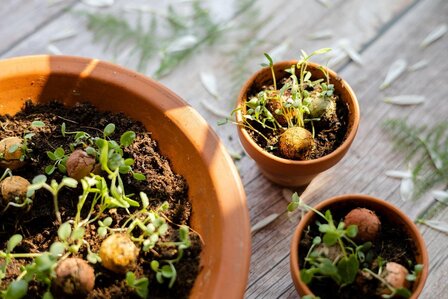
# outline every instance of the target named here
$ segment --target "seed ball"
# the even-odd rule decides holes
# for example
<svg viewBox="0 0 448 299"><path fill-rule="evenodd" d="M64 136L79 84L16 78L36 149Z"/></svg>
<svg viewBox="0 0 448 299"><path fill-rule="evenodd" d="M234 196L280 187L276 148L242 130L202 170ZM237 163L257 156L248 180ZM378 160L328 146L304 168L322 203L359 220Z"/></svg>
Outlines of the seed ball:
<svg viewBox="0 0 448 299"><path fill-rule="evenodd" d="M384 271L381 273L381 277L390 285L394 288L406 288L409 286L409 282L406 279L406 277L409 273L405 267L400 264L393 262L388 262L385 267ZM378 293L382 295L387 295L391 294L391 290L384 285L381 285L379 289L378 288Z"/></svg>
<svg viewBox="0 0 448 299"><path fill-rule="evenodd" d="M21 203L26 199L27 195L27 189L30 184L30 182L24 178L20 176L12 176L4 179L0 184L1 193L3 200L4 205L6 205L10 202Z"/></svg>
<svg viewBox="0 0 448 299"><path fill-rule="evenodd" d="M86 295L93 290L95 281L95 276L93 268L84 260L79 258L68 258L61 261L57 266L55 271L56 273L56 277L53 284L56 293L63 293L70 296L81 296Z"/></svg>
<svg viewBox="0 0 448 299"><path fill-rule="evenodd" d="M72 178L78 180L78 181L87 176L94 171L96 162L94 157L89 156L84 150L77 149L71 153L66 162L67 174Z"/></svg>
<svg viewBox="0 0 448 299"><path fill-rule="evenodd" d="M125 273L134 269L136 265L137 257L138 259L139 250L127 235L121 234L113 234L104 240L101 245L100 251L99 253L102 261L102 265L107 269L112 271L116 273Z"/></svg>
<svg viewBox="0 0 448 299"><path fill-rule="evenodd" d="M270 112L271 112L274 117L282 126L286 126L287 124L287 120L284 115L278 114L274 111L279 110L281 111L282 106L280 102L276 101L270 101L268 102L267 102L266 106Z"/></svg>
<svg viewBox="0 0 448 299"><path fill-rule="evenodd" d="M331 119L334 114L335 116L336 112L336 103L334 98L332 97L327 97L315 96L317 97L312 97L312 100L309 107L310 112L310 116L314 118L318 118Z"/></svg>
<svg viewBox="0 0 448 299"><path fill-rule="evenodd" d="M26 162L20 160L22 156L22 149L23 139L18 137L8 137L0 140L0 156L1 154L0 163L0 167L5 168L9 168L12 170L17 169L23 166ZM12 152L10 152L11 147L15 145L18 148Z"/></svg>
<svg viewBox="0 0 448 299"><path fill-rule="evenodd" d="M356 225L358 228L358 232L355 240L364 242L368 241L372 241L376 238L380 231L381 227L381 223L377 215L372 211L368 209L364 208L357 208L352 210L346 215L344 219L345 227L352 225Z"/></svg>
<svg viewBox="0 0 448 299"><path fill-rule="evenodd" d="M279 149L281 154L285 157L289 159L306 160L311 154L315 147L315 142L313 137L311 133L307 130L301 127L291 127L286 130L280 137L279 142Z"/></svg>

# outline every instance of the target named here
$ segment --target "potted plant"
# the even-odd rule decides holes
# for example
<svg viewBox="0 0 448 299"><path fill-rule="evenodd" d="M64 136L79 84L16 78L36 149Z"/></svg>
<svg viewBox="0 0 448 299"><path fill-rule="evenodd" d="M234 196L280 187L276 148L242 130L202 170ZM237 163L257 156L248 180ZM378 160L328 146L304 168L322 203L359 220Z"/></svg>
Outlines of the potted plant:
<svg viewBox="0 0 448 299"><path fill-rule="evenodd" d="M248 276L250 249L250 228L243 187L231 160L219 140L206 123L193 109L165 87L143 76L115 65L87 58L56 56L31 56L0 61L0 95L2 128L0 145L1 189L1 225L9 228L0 235L0 298L21 298L29 291L44 297L80 298L90 292L90 296L103 298L117 294L96 292L96 286L102 287L111 281L126 293L143 298L151 291L161 286L166 290L175 285L174 289L185 284L192 286L189 298L243 297ZM183 259L199 259L197 277L176 278L176 274L196 271L187 267L183 269L177 267ZM172 204L159 201L170 197L189 199L169 213ZM202 251L190 252L193 243L202 243ZM33 231L39 235L34 243L29 241ZM166 182L153 179L168 174ZM183 220L172 221L174 214L179 214ZM167 255L173 258L156 259ZM144 190L154 190L145 194Z"/></svg>
<svg viewBox="0 0 448 299"><path fill-rule="evenodd" d="M308 55L303 51L300 61L285 61L276 63L266 54L269 65L255 73L242 87L235 112L239 138L245 150L255 161L264 175L273 182L286 186L300 186L308 184L317 174L333 166L345 155L355 136L358 127L360 114L357 99L350 86L333 71L323 66L310 62L309 58L326 52L330 49L320 49Z"/></svg>
<svg viewBox="0 0 448 299"><path fill-rule="evenodd" d="M290 262L291 274L295 287L302 298L409 298L416 299L422 290L428 274L428 254L423 239L414 223L401 211L386 201L365 195L353 194L334 197L323 201L313 208L305 204L295 193L287 210L293 211L298 208L308 211L299 223L291 242Z"/></svg>

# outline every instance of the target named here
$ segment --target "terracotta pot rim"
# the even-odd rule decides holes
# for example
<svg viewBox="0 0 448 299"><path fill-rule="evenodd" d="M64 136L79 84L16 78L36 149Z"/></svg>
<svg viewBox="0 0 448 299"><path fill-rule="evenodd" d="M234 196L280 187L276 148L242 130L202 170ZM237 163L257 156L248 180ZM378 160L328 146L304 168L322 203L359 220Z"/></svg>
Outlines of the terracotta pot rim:
<svg viewBox="0 0 448 299"><path fill-rule="evenodd" d="M350 111L350 114L353 119L353 123L348 134L345 136L345 140L332 152L320 158L309 160L293 160L280 157L268 152L260 147L247 132L247 129L237 124L238 129L251 146L267 159L270 159L282 164L306 166L311 166L320 163L324 163L331 160L345 151L350 147L352 140L354 140L360 120L360 111L358 101L356 95L348 83L343 79L338 76L336 72L326 67L316 63L308 62L308 65L314 68L322 66L329 72L329 76L335 78L340 78L342 83L352 96L354 111ZM243 86L239 94L237 108L242 107L242 102L246 91L260 74L270 69L268 66L260 69L249 78ZM279 61L273 65L292 65L297 63L297 60L287 60L285 61ZM241 113L236 113L237 122L241 122Z"/></svg>
<svg viewBox="0 0 448 299"><path fill-rule="evenodd" d="M417 227L407 215L394 205L384 200L371 196L363 194L346 194L342 195L336 196L324 200L315 206L317 210L321 211L326 207L337 204L339 202L358 200L366 202L371 202L376 205L381 205L392 211L406 226L405 229L414 240L417 251L421 254L422 262L424 266L417 285L414 289L410 299L417 299L423 288L429 272L429 258L425 242ZM297 290L301 289L303 293L301 296L305 294L313 294L309 287L304 283L302 281L300 277L299 258L298 249L302 233L311 220L315 215L313 211L308 211L298 224L291 240L290 249L290 269L292 278Z"/></svg>
<svg viewBox="0 0 448 299"><path fill-rule="evenodd" d="M223 290L231 284L231 288L228 293L237 296L243 296L246 288L249 273L251 240L250 229L250 222L246 199L245 191L237 170L223 143L201 115L175 93L160 83L144 75L112 63L92 58L77 56L55 55L29 55L2 59L0 64L5 67L0 77L7 79L35 74L41 74L45 77L51 74L72 75L113 84L119 84L123 78L132 80L132 86L121 83L120 87L128 91L136 85L159 89L161 93L169 95L169 100L188 110L188 118L176 122L172 115L165 115L183 132L187 132L188 128L187 124L189 118L196 123L207 127L207 144L216 146L214 165L209 168L211 180L216 191L217 205L220 211L216 216L222 219L222 238L220 246L222 256L218 258L219 273L211 274L217 277L213 285L217 290L213 290L213 298L220 298L219 290ZM187 136L197 150L202 159L206 159L201 147L204 142L199 135L195 140L190 138L192 133ZM224 191L230 187L217 179L224 175L232 181L231 192L227 193L236 195L229 199ZM238 263L230 263L225 261L225 256L232 257L238 257ZM98 68L102 71L95 74L90 73L90 67ZM220 170L221 165L228 167L224 172ZM49 60L57 64L50 67ZM229 211L231 207L234 208L231 215ZM204 268L198 274L204 273ZM116 73L122 77L115 77ZM148 96L145 100L149 102ZM237 245L234 238L238 240ZM80 69L85 71L80 73Z"/></svg>

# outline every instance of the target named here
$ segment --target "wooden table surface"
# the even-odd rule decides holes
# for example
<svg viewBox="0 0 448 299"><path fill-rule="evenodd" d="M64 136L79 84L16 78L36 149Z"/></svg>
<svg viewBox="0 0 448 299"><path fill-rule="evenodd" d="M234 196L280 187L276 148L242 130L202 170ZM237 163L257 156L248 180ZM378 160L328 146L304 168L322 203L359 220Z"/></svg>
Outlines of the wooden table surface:
<svg viewBox="0 0 448 299"><path fill-rule="evenodd" d="M198 49L189 60L179 64L173 72L160 80L198 110L215 130L232 153L242 152L234 125L216 126L221 114L230 112L235 103L235 97L242 82L233 76L232 70L240 68L243 80L263 62L263 52L277 52L277 58L286 59L298 58L300 48L310 51L323 47L340 47L344 42L361 54L362 65L346 58L333 67L352 87L358 96L361 112L361 121L358 133L352 146L345 158L333 168L319 175L302 192L303 200L313 205L331 196L349 193L362 193L385 199L399 207L413 219L434 204L434 199L428 194L416 201L404 202L400 200L400 181L385 176L385 170L406 169L403 154L393 149L391 139L380 126L387 118L408 118L410 123L430 125L447 118L448 46L448 35L423 49L419 46L422 40L439 25L447 22L448 0L324 0L316 1L294 0L257 0L253 6L259 13L247 17L246 21L253 19L256 26L239 28L215 44ZM135 13L122 10L130 4L148 5L156 10L165 11L167 3L173 3L177 6L187 5L189 1L134 1L116 0L111 7L95 8L74 0L5 0L0 7L0 54L2 58L59 51L63 54L93 57L111 61L133 69L137 62L125 51L114 55L112 50L105 50L104 43L94 41L92 32L87 29L86 18L75 12L115 13L132 21L136 18ZM253 235L250 275L246 293L246 298L298 298L289 273L289 241L299 220L299 214L288 217L286 210L287 202L283 195L284 189L266 180L249 157L244 156L236 163L245 187L252 225L273 213L281 214L274 222ZM430 274L420 298L448 298L448 235L420 226L430 254ZM392 63L402 57L412 64L422 60L430 61L427 67L415 72L406 72L385 91L378 88ZM216 19L224 20L233 14L235 1L208 0L202 2ZM384 97L403 94L425 95L427 100L423 105L409 106L394 106L383 102ZM214 99L202 85L199 74L214 74L220 99ZM310 39L309 34L331 30L332 36L326 39ZM74 32L74 36L57 41L53 40L68 31ZM243 62L235 63L235 58L245 50L248 54ZM448 221L448 208L435 217ZM239 42L238 36L249 32L245 43ZM154 69L150 67L145 72L150 76ZM142 13L143 19L149 15Z"/></svg>

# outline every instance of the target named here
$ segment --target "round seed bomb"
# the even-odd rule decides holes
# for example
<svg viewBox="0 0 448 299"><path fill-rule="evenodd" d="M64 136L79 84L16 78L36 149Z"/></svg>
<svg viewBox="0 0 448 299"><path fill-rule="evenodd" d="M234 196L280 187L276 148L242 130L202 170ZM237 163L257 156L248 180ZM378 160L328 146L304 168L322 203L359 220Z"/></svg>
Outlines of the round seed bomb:
<svg viewBox="0 0 448 299"><path fill-rule="evenodd" d="M377 215L372 211L368 209L364 208L357 208L352 210L346 215L344 219L345 227L352 225L356 225L358 228L358 233L355 239L364 242L368 241L372 241L376 238L380 231L381 227L381 223Z"/></svg>

